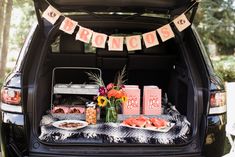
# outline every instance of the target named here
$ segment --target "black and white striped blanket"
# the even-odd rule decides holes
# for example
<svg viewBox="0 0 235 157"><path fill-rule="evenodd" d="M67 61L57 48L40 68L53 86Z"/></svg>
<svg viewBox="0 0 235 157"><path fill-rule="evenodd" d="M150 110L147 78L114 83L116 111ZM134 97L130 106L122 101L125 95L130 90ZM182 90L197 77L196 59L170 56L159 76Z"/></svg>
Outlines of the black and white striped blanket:
<svg viewBox="0 0 235 157"><path fill-rule="evenodd" d="M58 143L93 143L91 144L99 143L103 144L108 143L129 143L127 144L135 143L146 144L144 143L151 144L180 144L184 143L189 140L190 134L190 124L187 120L185 116L181 115L174 107L175 106L170 106L165 112L165 114L157 116L157 117L165 119L176 124L168 132L164 133L153 131L139 129L135 129L122 126L118 123L99 123L95 125L90 125L84 128L77 130L71 131L59 129L50 124L58 120L49 114L44 116L41 121L41 134L39 137L42 141Z"/></svg>

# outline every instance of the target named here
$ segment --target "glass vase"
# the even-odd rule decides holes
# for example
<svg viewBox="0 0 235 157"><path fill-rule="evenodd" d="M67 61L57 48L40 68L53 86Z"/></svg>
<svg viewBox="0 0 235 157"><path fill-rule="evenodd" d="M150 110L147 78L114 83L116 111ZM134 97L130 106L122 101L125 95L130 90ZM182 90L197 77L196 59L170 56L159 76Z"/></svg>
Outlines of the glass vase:
<svg viewBox="0 0 235 157"><path fill-rule="evenodd" d="M115 107L107 107L106 110L106 117L105 121L108 122L115 122L113 123L117 122L117 116L118 118L117 114L118 116L117 111Z"/></svg>

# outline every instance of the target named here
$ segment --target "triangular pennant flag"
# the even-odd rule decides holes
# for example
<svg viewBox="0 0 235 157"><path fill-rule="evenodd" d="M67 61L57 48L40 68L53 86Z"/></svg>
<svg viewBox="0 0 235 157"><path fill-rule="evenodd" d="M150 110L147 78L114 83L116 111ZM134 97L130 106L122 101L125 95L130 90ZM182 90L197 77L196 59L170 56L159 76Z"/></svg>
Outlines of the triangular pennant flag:
<svg viewBox="0 0 235 157"><path fill-rule="evenodd" d="M43 12L42 17L44 18L52 24L53 24L57 21L61 14L59 11L50 5L49 5L47 9Z"/></svg>
<svg viewBox="0 0 235 157"><path fill-rule="evenodd" d="M63 24L61 24L59 29L69 34L72 34L74 31L77 25L77 22L72 20L69 18L65 17L64 21L61 23Z"/></svg>
<svg viewBox="0 0 235 157"><path fill-rule="evenodd" d="M92 46L94 47L101 48L105 48L106 41L107 39L107 35L105 34L94 32L93 31L92 42Z"/></svg>
<svg viewBox="0 0 235 157"><path fill-rule="evenodd" d="M187 27L191 25L191 23L190 23L185 15L186 14L182 14L175 19L173 21L175 25L180 32L187 28Z"/></svg>
<svg viewBox="0 0 235 157"><path fill-rule="evenodd" d="M174 37L175 36L169 24L167 24L163 26L158 29L157 30L157 31L159 34L163 42L165 42L165 41L170 39Z"/></svg>
<svg viewBox="0 0 235 157"><path fill-rule="evenodd" d="M143 38L146 48L152 47L158 45L159 43L157 38L156 31L151 31L153 32L150 32L143 34Z"/></svg>
<svg viewBox="0 0 235 157"><path fill-rule="evenodd" d="M123 51L124 37L121 37L109 36L108 47L110 52L111 51Z"/></svg>
<svg viewBox="0 0 235 157"><path fill-rule="evenodd" d="M81 27L80 25L79 30L76 35L76 40L79 40L86 43L89 43L92 36L93 31L87 28Z"/></svg>
<svg viewBox="0 0 235 157"><path fill-rule="evenodd" d="M136 35L132 36L126 37L126 43L128 51L141 50L142 49L141 44L141 36L139 35Z"/></svg>

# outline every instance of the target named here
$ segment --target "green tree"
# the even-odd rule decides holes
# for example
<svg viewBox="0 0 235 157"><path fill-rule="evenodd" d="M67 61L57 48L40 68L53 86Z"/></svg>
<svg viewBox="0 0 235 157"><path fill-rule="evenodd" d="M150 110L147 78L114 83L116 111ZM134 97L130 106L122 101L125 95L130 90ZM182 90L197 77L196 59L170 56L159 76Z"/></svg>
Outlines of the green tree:
<svg viewBox="0 0 235 157"><path fill-rule="evenodd" d="M2 28L0 30L1 31L0 36L1 41L0 42L2 46L0 46L1 50L0 67L0 78L3 78L5 76L5 72L6 62L8 50L9 37L10 25L11 16L13 3L13 0L0 0L2 4L1 13L4 15L0 15L2 19L2 21L0 21L1 24L0 25L2 25Z"/></svg>
<svg viewBox="0 0 235 157"><path fill-rule="evenodd" d="M5 72L8 52L12 50L13 49L20 49L23 45L25 39L28 33L29 29L34 22L32 21L35 21L33 2L32 0L0 0L0 80L2 80L5 76ZM18 17L16 19L21 21L19 23L15 23L13 17L11 20L12 14ZM21 14L19 15L15 15L14 12L17 12ZM10 29L11 27L11 31L10 33ZM18 55L17 53L16 56Z"/></svg>
<svg viewBox="0 0 235 157"><path fill-rule="evenodd" d="M202 37L202 39L207 45L209 41L216 43L218 50L219 53L230 54L234 53L235 45L235 7L234 0L202 0L194 23Z"/></svg>
<svg viewBox="0 0 235 157"><path fill-rule="evenodd" d="M10 39L11 45L12 45L17 48L21 48L23 45L27 35L28 34L31 27L35 22L36 21L35 10L33 5L33 1L31 0L24 0L18 1L20 0L15 0L14 3L14 10L17 10L21 12L21 16L20 23L12 23L11 28L17 28L17 30L11 34Z"/></svg>

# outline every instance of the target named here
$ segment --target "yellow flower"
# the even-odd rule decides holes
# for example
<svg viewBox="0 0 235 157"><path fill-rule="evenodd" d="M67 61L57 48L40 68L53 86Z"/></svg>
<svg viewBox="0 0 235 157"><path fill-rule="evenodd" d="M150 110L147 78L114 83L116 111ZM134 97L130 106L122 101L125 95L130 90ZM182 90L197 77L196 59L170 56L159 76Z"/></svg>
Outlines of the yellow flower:
<svg viewBox="0 0 235 157"><path fill-rule="evenodd" d="M97 101L98 101L98 105L101 107L103 107L107 105L107 98L103 96L98 96Z"/></svg>
<svg viewBox="0 0 235 157"><path fill-rule="evenodd" d="M128 102L126 101L128 100L127 96L123 96L122 98L121 96L122 103Z"/></svg>

